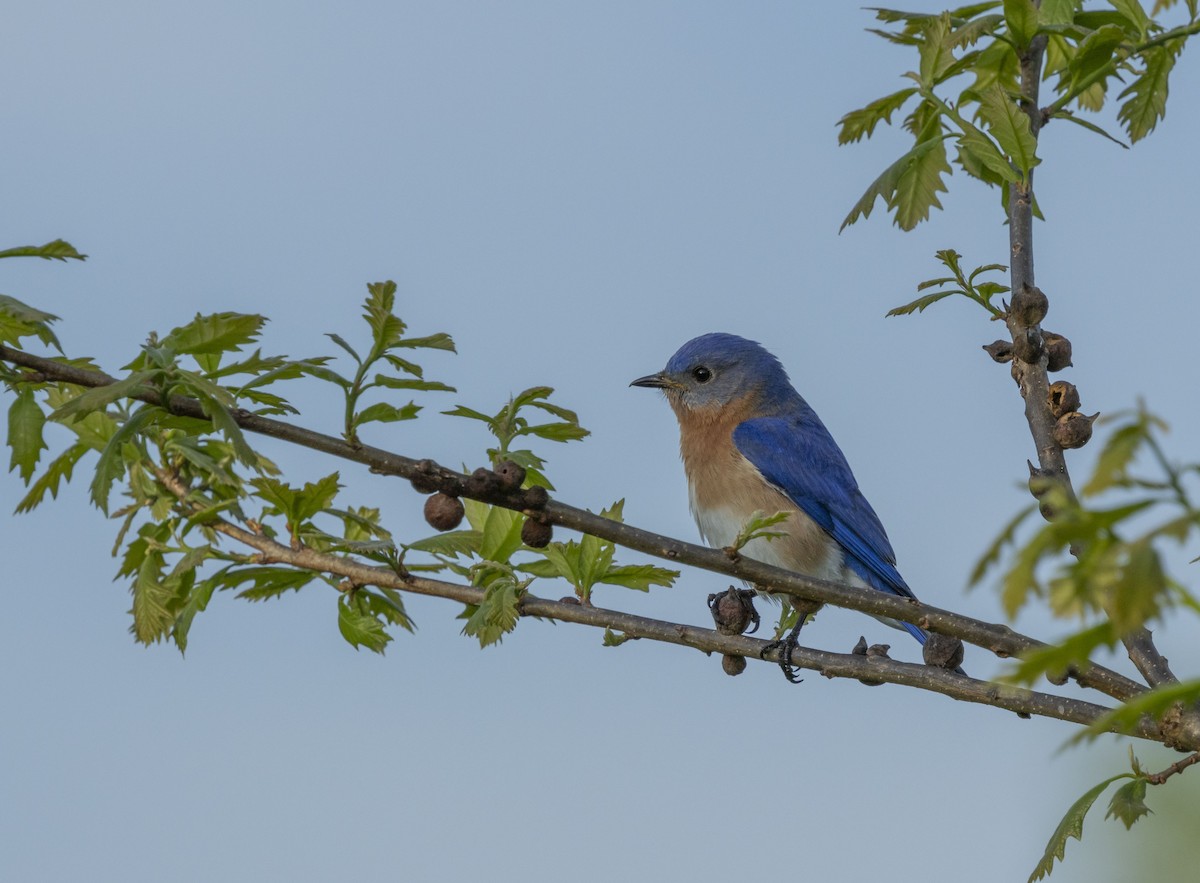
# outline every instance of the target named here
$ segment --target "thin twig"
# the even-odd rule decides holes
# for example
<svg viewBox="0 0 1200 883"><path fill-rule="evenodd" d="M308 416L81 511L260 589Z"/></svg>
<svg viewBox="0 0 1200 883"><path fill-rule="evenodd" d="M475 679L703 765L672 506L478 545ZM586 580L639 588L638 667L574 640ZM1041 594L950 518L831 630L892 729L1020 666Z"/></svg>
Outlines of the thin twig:
<svg viewBox="0 0 1200 883"><path fill-rule="evenodd" d="M1191 755L1175 763L1158 773L1150 775L1146 777L1148 782L1155 785L1161 785L1170 777L1181 772L1188 767L1200 761L1200 752Z"/></svg>

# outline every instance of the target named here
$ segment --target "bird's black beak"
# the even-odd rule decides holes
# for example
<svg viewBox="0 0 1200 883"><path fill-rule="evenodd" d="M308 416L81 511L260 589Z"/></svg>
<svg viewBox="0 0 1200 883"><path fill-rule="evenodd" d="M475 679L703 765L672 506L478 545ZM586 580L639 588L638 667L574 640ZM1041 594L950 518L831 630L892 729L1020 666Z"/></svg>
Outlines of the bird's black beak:
<svg viewBox="0 0 1200 883"><path fill-rule="evenodd" d="M640 387L665 389L673 385L663 374L659 373L641 377L634 380L630 383L630 387Z"/></svg>

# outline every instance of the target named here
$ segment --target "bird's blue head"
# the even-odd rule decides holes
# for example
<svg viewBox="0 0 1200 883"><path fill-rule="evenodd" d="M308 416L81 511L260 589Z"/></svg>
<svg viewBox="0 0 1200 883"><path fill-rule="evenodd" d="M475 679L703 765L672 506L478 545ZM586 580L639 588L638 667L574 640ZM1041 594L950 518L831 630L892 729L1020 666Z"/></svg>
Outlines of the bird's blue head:
<svg viewBox="0 0 1200 883"><path fill-rule="evenodd" d="M789 398L797 396L779 360L756 342L729 333L709 333L688 341L671 357L663 371L634 380L630 385L662 389L675 410L700 411L722 408L736 402L751 400L761 408L768 410Z"/></svg>

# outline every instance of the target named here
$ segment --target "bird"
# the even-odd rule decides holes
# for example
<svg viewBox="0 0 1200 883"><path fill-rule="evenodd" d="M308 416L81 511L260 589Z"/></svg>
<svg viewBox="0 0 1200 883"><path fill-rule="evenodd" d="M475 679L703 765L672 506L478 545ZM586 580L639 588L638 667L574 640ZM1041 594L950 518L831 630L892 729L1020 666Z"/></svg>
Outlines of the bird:
<svg viewBox="0 0 1200 883"><path fill-rule="evenodd" d="M662 371L635 379L629 386L661 389L679 422L681 456L687 478L691 511L704 541L715 548L729 548L753 513L788 512L789 518L772 528L784 536L754 538L739 551L748 557L815 578L866 587L915 600L915 596L897 569L895 554L880 519L862 493L845 456L814 410L793 386L781 361L757 342L730 333L716 332L695 337L677 350ZM789 597L798 618L787 638L763 650L781 647L781 666L789 681L798 682L790 659L805 621L821 605ZM882 618L888 625L906 630L923 645L928 634L915 624Z"/></svg>

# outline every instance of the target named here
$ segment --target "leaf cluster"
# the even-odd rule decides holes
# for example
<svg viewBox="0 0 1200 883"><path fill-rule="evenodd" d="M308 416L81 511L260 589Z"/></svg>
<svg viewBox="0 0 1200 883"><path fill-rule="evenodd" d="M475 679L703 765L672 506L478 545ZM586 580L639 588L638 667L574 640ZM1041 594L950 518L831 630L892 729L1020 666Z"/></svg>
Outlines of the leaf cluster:
<svg viewBox="0 0 1200 883"><path fill-rule="evenodd" d="M1032 170L1039 164L1037 132L1044 123L1061 118L1121 144L1098 125L1078 114L1103 110L1114 83L1119 84L1117 120L1132 143L1149 135L1165 115L1170 73L1188 38L1200 30L1195 1L1186 3L1187 20L1171 28L1154 18L1177 4L1159 2L1149 14L1138 0L1115 0L1104 8L1087 8L1076 0L998 0L967 5L935 14L875 9L876 18L886 26L871 31L889 42L916 50L916 68L903 75L913 83L844 115L839 124L838 143L848 144L872 137L880 124L891 124L893 115L904 112L902 124L913 140L909 149L880 174L846 216L842 228L868 216L881 199L897 225L908 231L930 216L954 164L969 176L1000 190L1002 205L1007 207L1011 188L1030 192ZM1045 108L1034 107L1021 91L1022 63L1044 49L1046 87L1055 97Z"/></svg>

